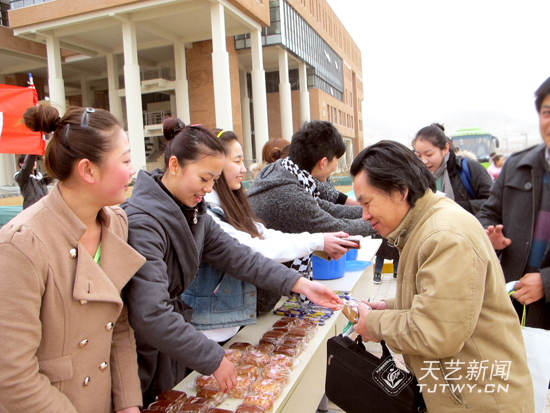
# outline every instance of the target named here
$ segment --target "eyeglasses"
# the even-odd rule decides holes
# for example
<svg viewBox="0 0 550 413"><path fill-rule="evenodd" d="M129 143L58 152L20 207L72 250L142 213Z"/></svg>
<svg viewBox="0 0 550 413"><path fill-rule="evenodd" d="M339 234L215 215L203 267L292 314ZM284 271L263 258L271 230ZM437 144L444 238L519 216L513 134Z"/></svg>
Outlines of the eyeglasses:
<svg viewBox="0 0 550 413"><path fill-rule="evenodd" d="M97 111L93 108L87 107L84 111L81 120L80 128L88 128L89 126L89 121L90 113L94 113ZM64 139L62 143L65 148L69 148L69 136L70 124L67 124L65 128Z"/></svg>

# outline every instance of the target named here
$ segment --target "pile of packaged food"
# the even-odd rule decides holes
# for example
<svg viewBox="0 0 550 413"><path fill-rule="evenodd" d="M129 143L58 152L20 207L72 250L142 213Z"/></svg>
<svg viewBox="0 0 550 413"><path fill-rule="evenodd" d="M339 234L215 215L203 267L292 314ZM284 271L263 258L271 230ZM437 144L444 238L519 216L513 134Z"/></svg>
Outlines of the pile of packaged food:
<svg viewBox="0 0 550 413"><path fill-rule="evenodd" d="M301 300L294 296L290 298L280 307L274 310L274 314L282 316L304 319L315 323L321 326L324 325L326 320L332 316L333 310L308 302L301 302Z"/></svg>
<svg viewBox="0 0 550 413"><path fill-rule="evenodd" d="M155 402L151 404L145 412L157 411L172 413L268 413L272 411L274 401L281 393L290 380L292 368L296 365L297 361L296 357L300 354L316 332L317 324L311 321L292 317L283 317L274 324L271 330L266 331L256 345L243 342L233 343L225 352L225 357L234 364L237 372L237 384L230 393L221 392L216 379L212 376L198 376L193 385L196 391L196 396L188 396L184 393L173 390L162 393ZM217 408L227 397L244 400L234 411Z"/></svg>

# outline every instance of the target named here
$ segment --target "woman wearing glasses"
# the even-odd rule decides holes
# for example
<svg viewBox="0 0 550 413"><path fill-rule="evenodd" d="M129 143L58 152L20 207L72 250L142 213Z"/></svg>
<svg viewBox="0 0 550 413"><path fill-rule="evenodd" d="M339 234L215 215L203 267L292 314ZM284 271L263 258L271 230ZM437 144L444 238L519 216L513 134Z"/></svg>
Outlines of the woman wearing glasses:
<svg viewBox="0 0 550 413"><path fill-rule="evenodd" d="M71 107L61 119L56 109L45 106L28 108L24 116L25 123L31 130L53 135L46 151L45 163L50 176L59 180L49 194L11 220L0 230L0 344L0 411L15 412L114 412L139 413L141 398L133 333L128 323L127 311L121 298L121 289L146 260L126 243L128 219L120 208L108 206L123 202L135 170L131 164L129 143L119 121L107 111Z"/></svg>

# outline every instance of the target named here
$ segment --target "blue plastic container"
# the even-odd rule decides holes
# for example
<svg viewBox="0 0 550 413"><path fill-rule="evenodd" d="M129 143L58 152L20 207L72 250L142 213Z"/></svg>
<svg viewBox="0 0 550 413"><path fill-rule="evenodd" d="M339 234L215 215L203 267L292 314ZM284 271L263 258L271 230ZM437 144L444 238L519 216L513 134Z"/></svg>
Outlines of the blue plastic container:
<svg viewBox="0 0 550 413"><path fill-rule="evenodd" d="M327 280L341 278L344 276L346 264L346 260L343 257L338 260L333 260L327 261L314 255L312 257L312 275L313 279L322 280Z"/></svg>
<svg viewBox="0 0 550 413"><path fill-rule="evenodd" d="M369 261L351 260L346 260L345 266L345 270L348 271L359 271L364 270L364 269L373 264Z"/></svg>
<svg viewBox="0 0 550 413"><path fill-rule="evenodd" d="M346 254L345 256L346 260L356 260L358 256L358 249L350 249Z"/></svg>

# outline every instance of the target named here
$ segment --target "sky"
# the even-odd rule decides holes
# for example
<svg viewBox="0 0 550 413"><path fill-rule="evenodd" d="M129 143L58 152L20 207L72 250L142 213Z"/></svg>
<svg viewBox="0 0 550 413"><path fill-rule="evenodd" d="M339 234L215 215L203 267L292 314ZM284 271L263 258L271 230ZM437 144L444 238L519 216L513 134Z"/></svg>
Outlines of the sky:
<svg viewBox="0 0 550 413"><path fill-rule="evenodd" d="M537 122L537 116L533 103L533 93L550 74L550 0L513 1L509 0L454 0L327 0L361 51L364 88L363 114L400 127L418 129L453 111L479 109L497 110L522 120Z"/></svg>

